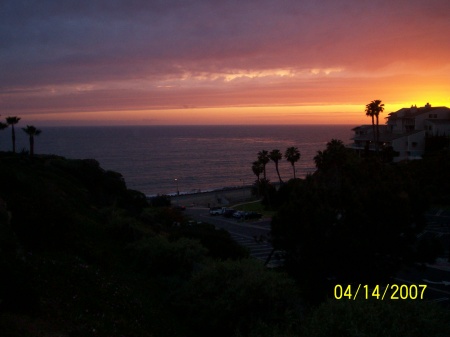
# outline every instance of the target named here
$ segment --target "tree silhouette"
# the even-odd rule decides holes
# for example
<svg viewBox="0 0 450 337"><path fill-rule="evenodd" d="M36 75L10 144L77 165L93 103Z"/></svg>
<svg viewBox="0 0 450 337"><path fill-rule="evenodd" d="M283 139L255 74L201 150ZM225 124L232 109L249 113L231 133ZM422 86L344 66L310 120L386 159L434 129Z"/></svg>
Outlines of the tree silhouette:
<svg viewBox="0 0 450 337"><path fill-rule="evenodd" d="M13 153L16 153L15 144L15 130L14 125L18 123L19 122L21 118L16 116L9 116L5 118L8 125L11 125L12 129L12 137Z"/></svg>
<svg viewBox="0 0 450 337"><path fill-rule="evenodd" d="M266 165L270 160L268 151L264 150L263 150L259 152L258 153L258 160L263 166L263 174L265 181L266 179Z"/></svg>
<svg viewBox="0 0 450 337"><path fill-rule="evenodd" d="M8 127L8 124L0 122L0 131L3 130Z"/></svg>
<svg viewBox="0 0 450 337"><path fill-rule="evenodd" d="M375 116L373 112L371 104L367 104L365 109L366 115L366 116L370 116L372 121L373 140L375 143L376 139L375 121Z"/></svg>
<svg viewBox="0 0 450 337"><path fill-rule="evenodd" d="M297 147L290 147L288 148L287 148L284 155L287 161L289 161L291 164L293 169L294 179L296 179L295 163L300 159L301 155Z"/></svg>
<svg viewBox="0 0 450 337"><path fill-rule="evenodd" d="M333 140L315 157L317 172L290 186L292 190L273 218L271 230L274 248L285 251L285 266L287 271L302 283L303 288L316 297L323 290L324 294L337 283L367 282L380 283L385 282L401 268L405 263L418 261L419 255L417 236L426 224L422 213L427 209L427 202L414 176L405 173L410 172L413 165L401 167L386 165L377 160L363 160L337 140ZM436 257L432 250L429 258Z"/></svg>
<svg viewBox="0 0 450 337"><path fill-rule="evenodd" d="M278 164L279 162L282 158L282 154L279 149L275 149L271 151L269 155L270 160L274 162L276 171L280 182L281 185L283 182L280 175L279 170Z"/></svg>
<svg viewBox="0 0 450 337"><path fill-rule="evenodd" d="M374 139L375 144L377 152L378 152L379 146L379 114L383 112L384 110L384 104L381 103L381 100L373 100L373 101L367 104L366 106L365 113L366 111L366 116L371 116L372 120L372 124Z"/></svg>
<svg viewBox="0 0 450 337"><path fill-rule="evenodd" d="M253 173L257 176L257 181L259 182L260 180L260 176L262 172L263 174L264 169L262 163L259 161L254 161L252 164L252 169Z"/></svg>
<svg viewBox="0 0 450 337"><path fill-rule="evenodd" d="M383 112L384 110L384 104L381 103L381 100L374 100L371 104L373 105L373 109L376 119L376 132L377 152L379 149L379 145L378 147L379 141L379 133L380 135L379 128L379 114Z"/></svg>
<svg viewBox="0 0 450 337"><path fill-rule="evenodd" d="M34 154L34 136L38 136L41 132L41 130L36 128L37 127L28 125L27 126L26 128L22 128L25 133L29 136L30 148L30 156L33 156Z"/></svg>

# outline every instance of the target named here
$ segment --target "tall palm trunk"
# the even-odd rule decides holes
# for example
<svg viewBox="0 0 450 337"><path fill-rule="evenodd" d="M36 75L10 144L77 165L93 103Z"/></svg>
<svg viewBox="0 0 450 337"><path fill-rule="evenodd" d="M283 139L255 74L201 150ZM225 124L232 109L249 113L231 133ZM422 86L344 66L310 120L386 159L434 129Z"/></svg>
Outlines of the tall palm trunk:
<svg viewBox="0 0 450 337"><path fill-rule="evenodd" d="M14 125L18 123L21 119L20 117L14 116L9 116L5 118L8 125L11 125L12 131L12 139L13 153L16 153L16 148L15 144L16 138L15 133L15 129Z"/></svg>
<svg viewBox="0 0 450 337"><path fill-rule="evenodd" d="M268 151L264 150L263 150L258 153L258 160L263 166L263 172L264 180L266 180L266 165L269 161L269 155Z"/></svg>
<svg viewBox="0 0 450 337"><path fill-rule="evenodd" d="M27 127L22 130L29 136L30 150L30 156L31 158L34 154L34 136L38 136L41 132L42 131L33 126L27 125Z"/></svg>
<svg viewBox="0 0 450 337"><path fill-rule="evenodd" d="M276 161L275 164L276 171L281 185L282 183L283 185L283 182L280 175L278 165L278 161Z"/></svg>
<svg viewBox="0 0 450 337"><path fill-rule="evenodd" d="M377 113L376 116L376 151L379 152L379 117Z"/></svg>
<svg viewBox="0 0 450 337"><path fill-rule="evenodd" d="M296 172L294 162L291 163L293 170L293 174L295 180L296 178Z"/></svg>
<svg viewBox="0 0 450 337"><path fill-rule="evenodd" d="M376 128L375 123L374 116L372 113L371 119L372 117L372 121L373 137L373 138L375 145L377 141L376 132Z"/></svg>
<svg viewBox="0 0 450 337"><path fill-rule="evenodd" d="M16 149L15 142L16 141L15 132L14 124L11 125L12 129L12 141L13 149L13 153L16 153Z"/></svg>
<svg viewBox="0 0 450 337"><path fill-rule="evenodd" d="M378 153L379 149L379 114L383 112L384 110L384 104L381 103L381 100L373 100L373 101L366 105L366 110L365 108L366 116L371 116L372 120L372 124L374 139L376 152ZM375 124L374 117L376 118L376 122Z"/></svg>
<svg viewBox="0 0 450 337"><path fill-rule="evenodd" d="M295 147L288 147L286 150L284 155L288 162L289 161L291 164L293 169L294 179L296 179L296 177L295 162L296 162L300 159L301 155L297 148Z"/></svg>

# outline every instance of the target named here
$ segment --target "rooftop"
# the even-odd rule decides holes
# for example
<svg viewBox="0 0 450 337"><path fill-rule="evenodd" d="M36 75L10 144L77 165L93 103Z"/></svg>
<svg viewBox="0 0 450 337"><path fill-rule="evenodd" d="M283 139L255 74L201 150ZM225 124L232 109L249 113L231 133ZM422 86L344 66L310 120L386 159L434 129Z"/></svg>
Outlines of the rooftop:
<svg viewBox="0 0 450 337"><path fill-rule="evenodd" d="M391 119L404 118L410 118L418 116L422 114L441 109L450 109L444 106L432 107L428 102L424 107L420 107L418 108L415 106L411 106L411 108L403 108L395 112L389 113L387 118Z"/></svg>

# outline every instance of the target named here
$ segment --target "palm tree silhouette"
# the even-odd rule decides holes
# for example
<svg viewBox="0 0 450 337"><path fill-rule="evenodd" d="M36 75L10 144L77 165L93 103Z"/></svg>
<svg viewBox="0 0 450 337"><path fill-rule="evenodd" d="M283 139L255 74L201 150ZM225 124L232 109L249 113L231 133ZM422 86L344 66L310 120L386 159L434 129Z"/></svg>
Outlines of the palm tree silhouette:
<svg viewBox="0 0 450 337"><path fill-rule="evenodd" d="M270 160L268 151L264 150L261 150L263 151L258 152L258 160L263 166L263 172L264 180L266 180L266 165Z"/></svg>
<svg viewBox="0 0 450 337"><path fill-rule="evenodd" d="M1 122L0 123L0 131L3 130L8 127L8 124Z"/></svg>
<svg viewBox="0 0 450 337"><path fill-rule="evenodd" d="M278 166L279 160L283 159L282 158L282 154L279 149L275 149L271 151L269 155L270 160L274 162L276 170L280 183L281 185L283 182L280 175Z"/></svg>
<svg viewBox="0 0 450 337"><path fill-rule="evenodd" d="M379 149L379 114L383 112L384 110L384 105L381 100L373 100L373 101L366 105L366 116L371 116L372 118L372 124L376 149L377 153ZM374 119L375 117L376 121L375 123Z"/></svg>
<svg viewBox="0 0 450 337"><path fill-rule="evenodd" d="M368 104L367 104L365 109L366 115L366 116L370 116L372 120L373 140L375 142L376 142L376 138L375 121L375 115L373 111L373 107L371 103L370 103Z"/></svg>
<svg viewBox="0 0 450 337"><path fill-rule="evenodd" d="M33 156L34 154L34 136L38 136L41 132L41 130L36 128L36 127L28 124L26 128L22 128L25 133L29 136L30 148L30 156Z"/></svg>
<svg viewBox="0 0 450 337"><path fill-rule="evenodd" d="M252 169L253 173L257 176L257 181L259 182L260 180L260 176L262 172L263 174L264 169L262 163L259 161L254 161L252 164Z"/></svg>
<svg viewBox="0 0 450 337"><path fill-rule="evenodd" d="M292 166L294 175L294 179L296 179L295 163L300 159L301 155L297 147L291 147L287 148L284 155L286 159L286 160L290 162Z"/></svg>
<svg viewBox="0 0 450 337"><path fill-rule="evenodd" d="M16 153L15 144L15 130L14 125L18 123L19 122L21 118L16 116L9 116L5 118L8 125L11 125L12 129L12 137L13 153Z"/></svg>
<svg viewBox="0 0 450 337"><path fill-rule="evenodd" d="M379 114L383 112L384 110L384 104L381 103L381 100L375 100L371 102L376 119L376 134L377 150L378 152L379 148L378 146L379 144Z"/></svg>

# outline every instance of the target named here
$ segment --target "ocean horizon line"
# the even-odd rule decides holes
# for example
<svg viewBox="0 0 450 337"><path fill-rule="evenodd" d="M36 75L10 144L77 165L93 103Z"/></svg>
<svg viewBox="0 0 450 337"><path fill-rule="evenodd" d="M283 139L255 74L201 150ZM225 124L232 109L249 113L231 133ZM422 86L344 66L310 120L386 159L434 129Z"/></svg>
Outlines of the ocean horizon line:
<svg viewBox="0 0 450 337"><path fill-rule="evenodd" d="M133 127L178 127L182 128L197 127L299 127L303 126L308 127L315 127L346 126L353 127L361 124L348 123L338 124L334 123L326 124L322 123L316 124L313 123L309 124L305 124L300 124L157 124L159 125L147 124L144 125L140 124L125 124L121 125L117 124L91 125L39 125L40 128L94 128L101 127L110 128Z"/></svg>
<svg viewBox="0 0 450 337"><path fill-rule="evenodd" d="M251 169L252 162L257 159L257 153L262 150L279 149L283 152L286 148L296 146L302 154L296 166L297 177L301 177L315 170L314 158L318 150L323 150L328 142L333 139L339 139L347 143L350 139L353 125L270 125L203 125L199 126L185 125L179 126L175 125L101 126L93 125L89 126L39 127L44 132L35 139L35 154L44 153L63 156L69 159L95 158L104 169L119 172L123 175L128 187L139 191L149 196L160 194L174 193L178 191L190 192L233 187L253 182L256 178ZM11 132L1 132L0 137L0 150L11 150ZM20 131L16 139L16 149L28 150L28 138ZM281 176L285 178L292 176L291 164L283 160L279 167ZM270 180L274 181L278 180L273 167L269 165L267 173Z"/></svg>

